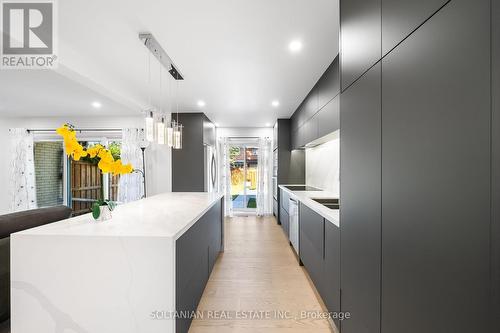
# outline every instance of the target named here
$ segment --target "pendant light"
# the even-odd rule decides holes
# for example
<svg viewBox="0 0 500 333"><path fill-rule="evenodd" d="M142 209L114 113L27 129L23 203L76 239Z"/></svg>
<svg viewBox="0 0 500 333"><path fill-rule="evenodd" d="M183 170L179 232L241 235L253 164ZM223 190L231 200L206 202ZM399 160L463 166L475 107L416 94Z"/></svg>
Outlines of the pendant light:
<svg viewBox="0 0 500 333"><path fill-rule="evenodd" d="M152 142L154 141L154 116L152 111L149 111L145 113L147 114L147 115L145 119L145 125L146 137L147 141Z"/></svg>
<svg viewBox="0 0 500 333"><path fill-rule="evenodd" d="M167 143L169 147L175 149L182 149L183 126L179 123L178 118L179 111L178 104L178 90L176 96L177 105L176 110L177 116L175 121L173 116L171 116L171 120L167 125L165 122L163 113L161 116L161 122L154 124L154 116L151 110L146 112L146 136L149 141L154 141L155 135L154 130L156 129L156 135L157 141L161 144ZM185 79L177 67L156 39L151 33L144 32L139 34L139 38L146 48L150 51L150 55L154 55L162 66L166 69L177 83L178 87L178 81ZM149 59L149 82L151 85L151 77L150 56ZM161 104L160 106L160 113L162 113ZM151 103L151 96L150 98L150 105Z"/></svg>
<svg viewBox="0 0 500 333"><path fill-rule="evenodd" d="M176 108L177 118L175 122L173 122L173 148L176 149L182 149L182 140L183 128L182 124L179 123L179 118L178 120L179 114L179 81L177 81L176 98Z"/></svg>
<svg viewBox="0 0 500 333"><path fill-rule="evenodd" d="M152 142L154 141L154 115L152 110L150 109L145 112L146 113L145 122L145 136L147 141ZM152 99L151 94L151 57L152 56L148 55L148 80L149 102L149 107L151 108L151 103Z"/></svg>
<svg viewBox="0 0 500 333"><path fill-rule="evenodd" d="M158 144L163 145L166 143L165 138L165 120L163 114L163 99L162 78L162 67L160 63L159 83L160 93L160 114L162 114L161 119L157 124L157 142Z"/></svg>

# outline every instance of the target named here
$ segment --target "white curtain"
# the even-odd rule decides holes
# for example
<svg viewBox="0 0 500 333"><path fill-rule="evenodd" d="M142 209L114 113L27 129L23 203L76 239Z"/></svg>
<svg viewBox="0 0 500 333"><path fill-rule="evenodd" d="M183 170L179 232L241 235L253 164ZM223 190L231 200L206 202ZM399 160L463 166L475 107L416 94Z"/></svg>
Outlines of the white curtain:
<svg viewBox="0 0 500 333"><path fill-rule="evenodd" d="M229 142L228 138L221 138L219 142L219 164L218 162L219 168L218 172L219 176L219 181L218 183L220 187L219 192L224 193L224 212L225 216L233 216L233 209L231 193L231 175L230 171L229 150Z"/></svg>
<svg viewBox="0 0 500 333"><path fill-rule="evenodd" d="M18 128L8 130L10 133L10 163L9 174L10 184L9 188L10 200L10 208L12 212L33 209L37 208L34 159L34 144L33 135L29 133L26 129Z"/></svg>
<svg viewBox="0 0 500 333"><path fill-rule="evenodd" d="M272 161L271 154L272 144L270 138L259 138L258 165L258 173L257 196L257 216L263 216L272 214L272 166Z"/></svg>
<svg viewBox="0 0 500 333"><path fill-rule="evenodd" d="M118 201L121 203L125 203L141 199L144 195L143 173L143 158L140 146L141 138L141 133L140 129L132 128L126 128L122 130L121 160L124 164L131 163L135 171L136 170L140 170L140 172L136 171L130 174L120 176L118 190Z"/></svg>

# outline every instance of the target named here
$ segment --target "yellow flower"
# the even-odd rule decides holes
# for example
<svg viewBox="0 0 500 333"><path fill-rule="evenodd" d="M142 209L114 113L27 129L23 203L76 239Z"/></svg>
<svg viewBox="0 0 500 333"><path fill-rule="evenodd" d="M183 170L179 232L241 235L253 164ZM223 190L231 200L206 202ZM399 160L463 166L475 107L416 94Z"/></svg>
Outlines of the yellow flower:
<svg viewBox="0 0 500 333"><path fill-rule="evenodd" d="M84 148L78 141L76 137L76 133L71 125L65 124L55 130L57 133L63 137L66 152L68 156L72 156L73 160L77 161L84 157L88 156L91 158L99 157L98 167L102 173L107 173L111 172L115 175L121 175L131 173L133 172L133 168L131 164L123 165L120 159L115 161L112 153L101 145L97 144L87 149Z"/></svg>
<svg viewBox="0 0 500 333"><path fill-rule="evenodd" d="M102 145L98 144L95 145L87 149L88 154L90 158L93 158L97 156L101 150L104 150L104 147Z"/></svg>

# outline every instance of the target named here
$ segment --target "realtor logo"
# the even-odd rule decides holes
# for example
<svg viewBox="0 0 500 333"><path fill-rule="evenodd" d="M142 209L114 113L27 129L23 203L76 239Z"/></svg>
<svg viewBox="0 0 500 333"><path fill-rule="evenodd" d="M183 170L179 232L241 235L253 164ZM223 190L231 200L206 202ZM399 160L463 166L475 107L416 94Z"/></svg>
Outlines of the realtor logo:
<svg viewBox="0 0 500 333"><path fill-rule="evenodd" d="M36 69L55 68L57 57L55 54L55 6L54 1L50 0L34 2L33 0L29 2L10 0L1 0L2 38L2 48L1 69L26 69L31 68Z"/></svg>

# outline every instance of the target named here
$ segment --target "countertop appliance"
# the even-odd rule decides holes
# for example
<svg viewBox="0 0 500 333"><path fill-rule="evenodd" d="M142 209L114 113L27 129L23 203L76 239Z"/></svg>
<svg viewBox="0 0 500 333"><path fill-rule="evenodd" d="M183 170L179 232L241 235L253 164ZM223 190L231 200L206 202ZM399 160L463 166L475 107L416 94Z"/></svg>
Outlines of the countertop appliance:
<svg viewBox="0 0 500 333"><path fill-rule="evenodd" d="M289 200L289 239L297 255L300 255L299 250L299 206L297 201L291 198Z"/></svg>
<svg viewBox="0 0 500 333"><path fill-rule="evenodd" d="M210 145L204 145L204 150L205 172L205 184L204 188L205 192L217 192L218 190L217 164L217 160L216 151L215 147Z"/></svg>

